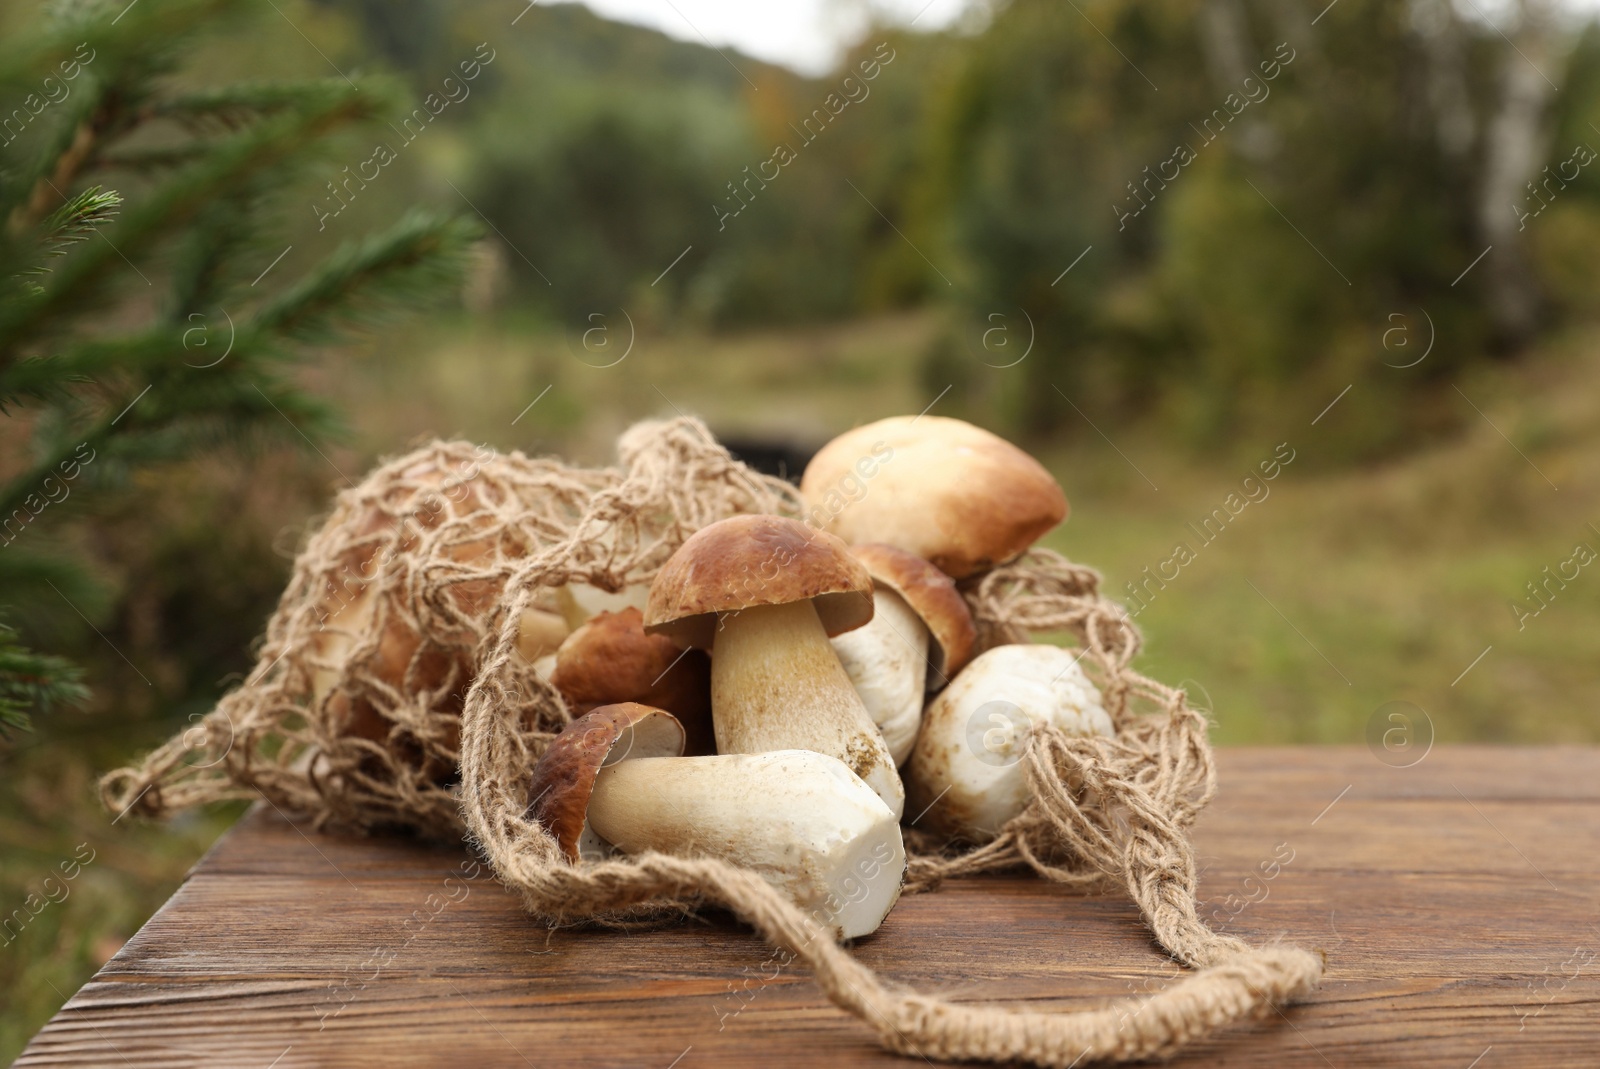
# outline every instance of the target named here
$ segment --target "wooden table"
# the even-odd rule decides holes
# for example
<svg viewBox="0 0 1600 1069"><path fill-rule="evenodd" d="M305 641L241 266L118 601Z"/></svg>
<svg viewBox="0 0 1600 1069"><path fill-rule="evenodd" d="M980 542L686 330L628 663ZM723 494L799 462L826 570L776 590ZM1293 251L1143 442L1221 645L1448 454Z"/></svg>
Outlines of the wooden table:
<svg viewBox="0 0 1600 1069"><path fill-rule="evenodd" d="M866 1028L828 1004L804 972L766 967L769 951L747 931L721 918L636 934L538 927L485 872L476 878L465 851L313 834L258 808L213 848L167 905L36 1036L16 1065L131 1066L637 1066L910 1065L878 1050ZM1179 1066L1600 1066L1600 750L1438 748L1412 768L1387 767L1364 748L1239 749L1220 753L1223 789L1196 829L1207 902L1238 936L1325 948L1330 966L1324 985L1309 1002L1227 1033L1176 1060ZM877 935L857 945L861 958L894 979L964 1000L997 999L1062 1011L1160 987L1175 974L1120 893L1080 897L1034 879L957 880L940 893L904 898Z"/></svg>

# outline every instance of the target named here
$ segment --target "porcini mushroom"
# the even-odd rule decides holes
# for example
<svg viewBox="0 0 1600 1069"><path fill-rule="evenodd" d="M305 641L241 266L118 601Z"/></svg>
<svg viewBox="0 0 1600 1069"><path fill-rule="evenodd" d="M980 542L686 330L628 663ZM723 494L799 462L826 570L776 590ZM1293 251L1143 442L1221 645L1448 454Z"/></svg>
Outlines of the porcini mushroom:
<svg viewBox="0 0 1600 1069"><path fill-rule="evenodd" d="M801 481L801 492L810 506L809 521L853 544L884 541L928 560L953 578L961 579L1018 556L1067 515L1068 503L1061 489L1046 469L1025 452L987 431L960 420L926 415L885 419L847 431L824 446L809 463Z"/></svg>
<svg viewBox="0 0 1600 1069"><path fill-rule="evenodd" d="M493 490L477 481L477 465L459 457L431 456L420 459L396 473L396 484L378 501L363 501L356 509L344 502L328 521L329 529L347 528L353 543L324 577L317 604L318 629L310 640L309 685L312 707L326 706L329 726L339 734L383 742L392 736L398 721L378 711L394 693L422 708L442 708L458 714L474 667L470 645L425 642L414 618L397 610L398 594L380 597L379 589L391 561L415 550L424 536L447 523L459 524L468 536L445 547L440 555L460 565L481 565L495 557ZM520 615L517 651L531 665L554 651L570 630L560 615L541 607L529 607ZM500 581L473 579L451 584L448 597L454 609L467 616L484 616L503 590ZM439 741L440 749L457 749L457 731L451 727Z"/></svg>
<svg viewBox="0 0 1600 1069"><path fill-rule="evenodd" d="M904 807L903 787L882 736L827 639L863 625L873 616L872 578L842 541L791 519L768 515L739 515L708 525L687 539L661 569L653 583L645 616L646 630L712 653L712 718L719 753L748 753L797 748L814 750L839 759L875 791L898 818Z"/></svg>
<svg viewBox="0 0 1600 1069"><path fill-rule="evenodd" d="M422 642L414 627L390 613L383 626L375 655L363 663L376 679L399 692L425 694L445 681L453 664L460 681L470 679L471 663L466 650L449 656L436 652L424 654L414 680L408 680L407 671L416 659ZM312 702L319 704L338 682L344 668L335 669L329 665L343 665L372 627L377 605L374 583L368 581L348 599L334 604L311 641L318 662L310 673ZM520 615L517 646L518 655L539 672L540 661L553 655L568 633L561 616L538 608L528 608ZM391 726L364 697L352 704L341 694L335 708L344 733L379 741L388 736Z"/></svg>
<svg viewBox="0 0 1600 1069"><path fill-rule="evenodd" d="M830 639L838 657L882 735L896 764L902 764L911 753L922 718L925 694L940 689L971 657L976 632L970 611L950 578L922 558L887 544L873 543L852 547L853 554L865 565L874 582L874 617L865 625Z"/></svg>
<svg viewBox="0 0 1600 1069"><path fill-rule="evenodd" d="M559 646L549 678L574 714L580 715L600 706L624 702L635 702L669 711L681 722L687 737L687 752L694 755L715 753L711 724L710 663L705 651L679 648L669 637L645 633L640 609L629 607L618 613L600 612L572 633Z"/></svg>
<svg viewBox="0 0 1600 1069"><path fill-rule="evenodd" d="M680 758L684 732L671 714L639 704L625 703L600 707L569 725L551 744L534 769L529 817L549 831L568 858L603 857L611 847L628 854L658 851L679 856L718 858L756 871L840 937L853 938L874 932L897 899L906 864L899 824L879 797L838 760L806 749Z"/></svg>
<svg viewBox="0 0 1600 1069"><path fill-rule="evenodd" d="M921 812L917 827L980 843L992 839L1006 822L1021 813L1029 798L1020 763L1030 729L1045 723L1075 736L1113 735L1113 726L1096 687L1083 673L1072 652L1044 643L993 647L973 660L927 708L921 731L906 770L910 804Z"/></svg>

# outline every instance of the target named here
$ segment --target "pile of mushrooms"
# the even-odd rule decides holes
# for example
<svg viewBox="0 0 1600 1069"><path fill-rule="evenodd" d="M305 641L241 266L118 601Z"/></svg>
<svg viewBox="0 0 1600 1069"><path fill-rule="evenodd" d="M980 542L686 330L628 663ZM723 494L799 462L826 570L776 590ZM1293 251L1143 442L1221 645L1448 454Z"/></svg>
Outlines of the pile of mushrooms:
<svg viewBox="0 0 1600 1069"><path fill-rule="evenodd" d="M990 841L1028 802L1020 762L1030 729L1046 723L1074 735L1111 735L1113 728L1098 691L1069 651L1049 645L1000 645L977 655L974 621L957 585L1018 556L1067 515L1067 499L1045 468L1014 445L960 420L924 415L883 420L842 434L817 453L801 479L807 519L737 514L690 536L664 565L647 591L627 592L586 618L576 598L564 603L573 631L539 667L578 715L552 743L534 768L528 812L573 860L652 851L724 860L757 871L842 939L876 931L899 896L906 865L900 818L956 841Z"/></svg>

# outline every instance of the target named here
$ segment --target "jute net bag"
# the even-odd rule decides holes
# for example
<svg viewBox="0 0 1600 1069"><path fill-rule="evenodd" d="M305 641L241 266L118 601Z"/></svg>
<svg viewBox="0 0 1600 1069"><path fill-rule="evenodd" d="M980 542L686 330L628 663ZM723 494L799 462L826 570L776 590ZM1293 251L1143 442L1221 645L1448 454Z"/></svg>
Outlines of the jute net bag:
<svg viewBox="0 0 1600 1069"><path fill-rule="evenodd" d="M638 424L619 440L619 466L599 471L438 441L381 467L338 498L333 512L299 557L250 677L196 727L101 783L107 806L157 816L203 802L260 796L323 825L371 830L394 827L471 839L532 914L548 923L669 921L691 908L724 907L812 971L827 997L871 1028L886 1048L931 1059L1012 1061L1055 1067L1165 1055L1233 1021L1262 1014L1313 989L1323 971L1319 955L1282 945L1255 948L1207 929L1196 911L1197 871L1187 831L1217 786L1204 718L1176 691L1130 669L1140 639L1120 608L1099 595L1097 574L1042 549L962 584L984 648L1047 631L1072 635L1116 729L1113 737L1077 738L1049 728L1033 732L1022 762L1032 801L991 843L965 850L907 830L907 893L934 891L946 877L1025 867L1050 880L1084 888L1120 883L1138 905L1156 941L1193 972L1149 998L1115 1000L1093 1011L1053 1014L949 1001L892 984L858 962L821 924L755 873L717 860L653 854L574 863L527 813L529 773L554 734L572 719L559 694L535 672L524 647L529 626L569 582L615 591L650 580L676 547L702 526L736 513L802 514L802 503L791 485L756 473L731 458L697 419Z"/></svg>

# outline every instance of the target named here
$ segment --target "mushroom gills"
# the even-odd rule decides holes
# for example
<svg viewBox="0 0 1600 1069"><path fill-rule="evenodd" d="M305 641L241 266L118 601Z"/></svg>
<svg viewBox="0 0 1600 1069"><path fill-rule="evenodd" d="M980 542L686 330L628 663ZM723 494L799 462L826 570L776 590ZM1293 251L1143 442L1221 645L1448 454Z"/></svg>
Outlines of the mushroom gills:
<svg viewBox="0 0 1600 1069"><path fill-rule="evenodd" d="M836 655L811 600L756 606L719 615L712 656L712 705L718 753L752 753L795 748L813 750L839 759L877 793L898 820L904 808L904 789L886 743Z"/></svg>
<svg viewBox="0 0 1600 1069"><path fill-rule="evenodd" d="M588 829L623 853L636 854L652 850L685 857L711 857L754 870L841 938L854 938L874 932L898 898L906 864L898 819L873 791L837 759L808 750L783 750L760 753L689 757L643 757L606 765L598 775L587 809Z"/></svg>
<svg viewBox="0 0 1600 1069"><path fill-rule="evenodd" d="M874 618L862 627L837 635L830 640L840 661L873 721L878 725L895 765L903 765L913 749L921 722L928 669L929 633L923 621L897 592L880 586L874 592Z"/></svg>

